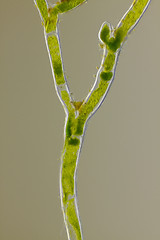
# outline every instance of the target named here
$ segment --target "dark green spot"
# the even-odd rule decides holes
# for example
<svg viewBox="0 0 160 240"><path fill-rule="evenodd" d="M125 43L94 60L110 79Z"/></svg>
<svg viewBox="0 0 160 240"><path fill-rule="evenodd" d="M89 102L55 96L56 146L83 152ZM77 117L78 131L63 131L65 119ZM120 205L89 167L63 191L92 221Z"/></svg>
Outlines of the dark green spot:
<svg viewBox="0 0 160 240"><path fill-rule="evenodd" d="M110 30L107 24L105 24L102 29L100 33L100 37L102 41L106 44L107 44L107 38L108 40Z"/></svg>
<svg viewBox="0 0 160 240"><path fill-rule="evenodd" d="M61 63L54 62L53 65L55 75L60 76L62 76L63 70L62 72L62 67Z"/></svg>
<svg viewBox="0 0 160 240"><path fill-rule="evenodd" d="M108 81L112 78L113 74L112 72L103 72L105 71L101 72L100 77L102 80L107 81Z"/></svg>
<svg viewBox="0 0 160 240"><path fill-rule="evenodd" d="M68 142L69 145L74 145L75 146L79 145L80 141L78 138L70 138Z"/></svg>
<svg viewBox="0 0 160 240"><path fill-rule="evenodd" d="M80 119L78 119L77 128L75 134L78 135L82 135L83 134L83 130L84 124L82 120Z"/></svg>
<svg viewBox="0 0 160 240"><path fill-rule="evenodd" d="M108 48L114 52L116 52L117 49L120 48L121 44L123 41L125 37L125 35L124 31L120 28L118 29L117 30L115 34L115 37L110 38L107 42L107 46L110 47Z"/></svg>
<svg viewBox="0 0 160 240"><path fill-rule="evenodd" d="M67 122L66 129L66 136L67 138L71 137L72 133L71 128L72 125L70 117Z"/></svg>

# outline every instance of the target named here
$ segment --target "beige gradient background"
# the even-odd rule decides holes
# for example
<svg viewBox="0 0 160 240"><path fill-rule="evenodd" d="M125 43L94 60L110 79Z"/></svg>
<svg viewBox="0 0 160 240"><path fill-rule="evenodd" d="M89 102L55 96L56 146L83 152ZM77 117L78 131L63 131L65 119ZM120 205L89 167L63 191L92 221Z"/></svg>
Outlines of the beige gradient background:
<svg viewBox="0 0 160 240"><path fill-rule="evenodd" d="M160 240L160 83L159 74L160 36L159 25L160 19L159 14L160 4L159 0L153 0L150 7L141 21L124 46L120 56L115 79L105 102L89 123L80 159L78 173L78 194L79 206L85 240ZM64 111L56 95L54 87L40 19L32 0L28 1L21 0L7 1L0 0L0 159L0 240L67 240L60 207L59 190L59 176L60 158L63 142ZM77 100L85 97L93 83L97 65L99 66L102 53L99 47L97 34L102 23L106 20L110 22L115 26L130 5L133 0L89 0L87 4L61 17L60 26L60 32L64 62L70 88Z"/></svg>

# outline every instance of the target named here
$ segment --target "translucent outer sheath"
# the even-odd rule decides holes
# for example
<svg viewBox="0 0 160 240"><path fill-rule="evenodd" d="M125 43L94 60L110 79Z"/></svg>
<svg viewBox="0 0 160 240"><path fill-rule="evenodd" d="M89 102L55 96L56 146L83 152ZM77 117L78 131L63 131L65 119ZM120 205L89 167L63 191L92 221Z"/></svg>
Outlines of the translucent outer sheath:
<svg viewBox="0 0 160 240"><path fill-rule="evenodd" d="M103 49L103 56L100 67L97 73L95 81L92 88L84 101L76 102L73 100L69 89L64 71L60 42L58 28L58 16L73 9L86 2L86 0L62 0L50 7L46 0L34 0L36 6L39 12L44 28L44 33L52 71L56 92L64 108L66 114L64 130L64 146L61 159L60 178L60 191L61 205L68 238L70 240L82 240L83 237L78 208L77 200L76 179L76 175L79 158L84 137L86 126L88 121L101 105L107 95L115 76L116 67L121 49L129 34L137 24L150 4L151 0L135 0L119 22L115 29L111 24L104 22L101 27L99 33L99 38L101 46Z"/></svg>

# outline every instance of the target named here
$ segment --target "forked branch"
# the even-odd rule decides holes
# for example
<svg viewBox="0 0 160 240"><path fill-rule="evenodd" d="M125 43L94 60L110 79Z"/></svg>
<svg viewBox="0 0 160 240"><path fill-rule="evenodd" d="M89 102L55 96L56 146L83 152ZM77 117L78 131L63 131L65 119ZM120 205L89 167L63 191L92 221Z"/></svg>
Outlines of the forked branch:
<svg viewBox="0 0 160 240"><path fill-rule="evenodd" d="M86 126L88 120L96 111L100 106L105 98L115 77L115 72L119 54L123 45L129 34L134 28L141 18L152 0L134 0L128 11L127 11L118 24L116 28L113 28L112 25L105 22L100 29L99 34L99 38L101 45L103 48L103 56L101 64L96 76L95 82L91 90L84 101L77 102L73 101L64 72L58 28L58 19L59 15L71 10L86 2L86 0L62 0L50 7L46 0L34 0L36 6L37 6L44 28L44 33L51 66L56 90L59 98L65 110L66 116L64 135L64 146L61 160L60 183L60 191L61 203L68 239L81 240L83 239L82 231L79 216L76 191L76 172Z"/></svg>

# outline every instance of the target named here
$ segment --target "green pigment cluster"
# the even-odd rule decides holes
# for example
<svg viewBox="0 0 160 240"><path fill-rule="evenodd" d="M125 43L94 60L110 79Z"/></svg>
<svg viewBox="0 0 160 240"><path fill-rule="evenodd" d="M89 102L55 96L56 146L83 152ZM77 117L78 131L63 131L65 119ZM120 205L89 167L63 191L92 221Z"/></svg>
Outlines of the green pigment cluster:
<svg viewBox="0 0 160 240"><path fill-rule="evenodd" d="M64 215L64 219L69 240L83 240L77 205L75 179L76 181L76 169L85 129L86 123L100 105L107 93L115 74L115 68L120 50L128 35L135 26L147 8L151 0L134 0L133 4L115 29L110 27L110 25L106 23L102 25L99 35L104 51L103 61L97 74L96 81L97 82L96 87L93 87L85 101L76 102L72 100L71 94L68 89L66 80L64 73L59 38L57 29L58 15L67 12L87 1L85 0L61 0L51 7L50 8L46 0L34 0L40 14L45 31L45 37L56 87L57 93L62 103L66 113L65 134L65 139L62 157L60 185L60 193L62 209Z"/></svg>

